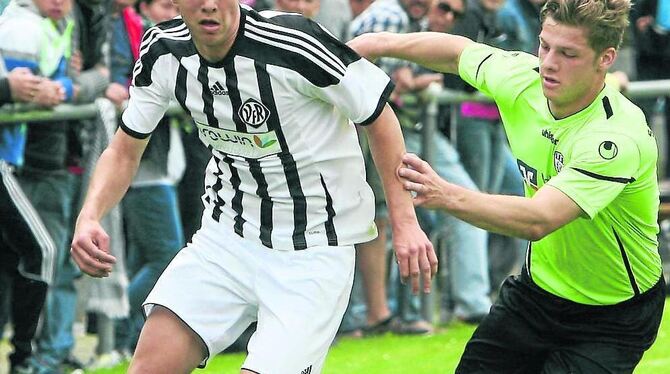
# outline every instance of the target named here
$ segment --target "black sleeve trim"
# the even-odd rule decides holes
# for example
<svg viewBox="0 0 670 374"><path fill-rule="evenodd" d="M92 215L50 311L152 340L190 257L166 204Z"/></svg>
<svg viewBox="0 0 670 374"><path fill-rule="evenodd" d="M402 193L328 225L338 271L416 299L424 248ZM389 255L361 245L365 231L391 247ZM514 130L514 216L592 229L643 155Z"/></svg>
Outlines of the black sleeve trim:
<svg viewBox="0 0 670 374"><path fill-rule="evenodd" d="M379 116L384 108L389 99L390 95L395 87L395 85L390 79L387 85L379 99L376 109L370 117L362 122L356 124L362 126L366 126L370 124L376 120Z"/></svg>
<svg viewBox="0 0 670 374"><path fill-rule="evenodd" d="M0 78L0 105L13 102L11 95L11 91L8 78L4 77L6 78Z"/></svg>
<svg viewBox="0 0 670 374"><path fill-rule="evenodd" d="M572 168L575 170L583 174L596 179L614 182L626 184L631 183L635 181L635 178L631 177L632 178L614 177L604 176L578 168Z"/></svg>
<svg viewBox="0 0 670 374"><path fill-rule="evenodd" d="M478 79L478 75L481 67L484 63L487 60L494 55L492 53L490 54L482 60L478 66L476 71L475 80Z"/></svg>
<svg viewBox="0 0 670 374"><path fill-rule="evenodd" d="M146 134L135 131L131 129L121 120L120 123L120 128L126 133L132 137L136 138L137 139L144 139L148 138L151 134L151 133Z"/></svg>

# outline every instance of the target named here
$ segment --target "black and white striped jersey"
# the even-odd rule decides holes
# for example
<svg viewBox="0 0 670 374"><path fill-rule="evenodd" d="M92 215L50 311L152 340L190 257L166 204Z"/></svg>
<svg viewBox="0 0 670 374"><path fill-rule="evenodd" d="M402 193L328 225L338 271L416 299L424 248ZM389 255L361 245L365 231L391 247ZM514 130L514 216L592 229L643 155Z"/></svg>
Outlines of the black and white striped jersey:
<svg viewBox="0 0 670 374"><path fill-rule="evenodd" d="M260 242L267 247L285 250L300 250L313 246L346 245L367 241L375 237L373 193L365 181L364 165L353 122L364 125L372 122L379 116L392 89L389 77L367 60L363 59L315 23L299 15L269 11L259 13L242 5L239 30L231 50L221 62L210 63L199 55L183 20L177 18L149 29L143 38L139 59L135 65L129 105L122 117L122 129L137 138L149 136L164 113L171 99L175 99L192 117L197 125L200 138L213 154L206 171L204 201L207 214L242 237Z"/></svg>

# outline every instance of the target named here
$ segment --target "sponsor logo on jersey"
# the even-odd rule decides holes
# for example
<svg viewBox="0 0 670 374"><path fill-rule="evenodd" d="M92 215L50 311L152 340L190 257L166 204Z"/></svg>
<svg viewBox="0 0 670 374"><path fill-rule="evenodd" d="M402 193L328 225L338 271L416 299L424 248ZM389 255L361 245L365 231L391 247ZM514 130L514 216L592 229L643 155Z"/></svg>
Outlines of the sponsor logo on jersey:
<svg viewBox="0 0 670 374"><path fill-rule="evenodd" d="M564 158L563 154L558 151L555 151L554 154L554 166L557 173L559 173L564 165Z"/></svg>
<svg viewBox="0 0 670 374"><path fill-rule="evenodd" d="M301 374L311 374L312 370L312 365L311 365L305 369L301 371Z"/></svg>
<svg viewBox="0 0 670 374"><path fill-rule="evenodd" d="M612 159L616 157L618 153L618 148L614 142L608 141L603 141L599 146L598 151L601 157L607 160L608 160Z"/></svg>
<svg viewBox="0 0 670 374"><path fill-rule="evenodd" d="M228 95L228 91L224 88L220 82L216 81L211 87L209 87L211 94L214 95L220 96L224 95Z"/></svg>
<svg viewBox="0 0 670 374"><path fill-rule="evenodd" d="M199 138L205 144L212 147L217 150L226 154L254 159L258 159L279 153L281 150L275 131L271 131L263 133L245 133L218 128L211 127L201 123L196 123L198 127Z"/></svg>
<svg viewBox="0 0 670 374"><path fill-rule="evenodd" d="M268 108L260 102L252 98L246 100L240 108L238 112L239 117L245 124L254 128L257 128L264 124L268 118L270 114L270 112Z"/></svg>
<svg viewBox="0 0 670 374"><path fill-rule="evenodd" d="M542 136L550 140L552 144L557 145L559 141L559 140L555 138L552 132L546 129L543 129L542 132Z"/></svg>
<svg viewBox="0 0 670 374"><path fill-rule="evenodd" d="M521 160L517 159L517 164L522 177L524 179L525 183L535 190L539 189L538 188L538 174L536 169L527 164Z"/></svg>

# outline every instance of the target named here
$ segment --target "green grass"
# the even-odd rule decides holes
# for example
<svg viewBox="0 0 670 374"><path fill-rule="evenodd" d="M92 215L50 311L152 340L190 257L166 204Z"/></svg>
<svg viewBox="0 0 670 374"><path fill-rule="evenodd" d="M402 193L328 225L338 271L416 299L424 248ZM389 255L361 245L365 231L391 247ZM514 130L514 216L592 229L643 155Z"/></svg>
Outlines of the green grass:
<svg viewBox="0 0 670 374"><path fill-rule="evenodd" d="M431 337L402 337L390 335L364 339L342 339L331 349L323 373L327 374L341 374L364 373L368 374L443 373L452 373L456 365L466 343L475 327L458 324L451 324ZM666 301L664 317L657 340L650 350L646 352L635 373L640 374L649 374L670 373L670 298ZM195 373L239 373L239 368L245 358L242 354L217 355L212 359L205 370L199 370ZM126 366L120 366L112 370L104 370L96 371L97 374L108 374L125 373Z"/></svg>

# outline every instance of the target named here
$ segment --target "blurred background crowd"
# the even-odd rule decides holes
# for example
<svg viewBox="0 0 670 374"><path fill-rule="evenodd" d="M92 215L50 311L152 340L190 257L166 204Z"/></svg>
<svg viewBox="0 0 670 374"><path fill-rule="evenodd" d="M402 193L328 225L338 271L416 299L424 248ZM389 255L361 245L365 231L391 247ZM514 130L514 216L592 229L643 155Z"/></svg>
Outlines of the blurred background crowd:
<svg viewBox="0 0 670 374"><path fill-rule="evenodd" d="M0 232L0 329L14 348L9 358L12 373L61 373L81 369L114 366L132 355L143 321L140 305L167 264L199 228L205 166L211 155L201 143L190 118L180 113L164 117L153 135L132 186L120 205L104 221L112 241L112 252L119 260L111 277L103 279L83 278L69 256L70 237L93 164L117 126L117 115L129 96L128 87L146 28L179 15L172 0L0 0L0 104L14 110L55 107L61 104L95 104L99 113L96 119L0 123L0 165L4 168L3 180L16 180L27 203L36 211L50 240L36 253L26 250L26 239L7 225ZM476 325L486 314L503 279L520 268L527 244L522 240L489 233L440 212L418 211L422 225L437 247L441 266L433 296L413 295L400 281L392 256L390 233L381 185L362 137L361 142L368 165L368 179L376 194L376 220L380 235L375 241L358 245L356 275L351 299L339 335L357 338L378 334L427 334L455 319ZM420 93L432 85L471 93L473 89L457 77L442 75L399 60L384 58L376 62L397 84L390 101L400 120L407 151L419 154L431 146L433 168L444 178L462 186L491 193L523 195L523 187L517 162L511 155L495 104L467 102L439 107L438 126L434 134L425 134L425 101ZM239 0L258 11L271 9L299 13L316 21L344 42L363 33L385 31L404 33L427 30L457 34L510 50L537 54L541 0ZM670 0L639 0L633 5L630 28L609 81L624 90L630 80L670 79ZM77 335L85 330L98 336L95 356L84 362L73 354ZM663 97L638 101L650 120L665 121L670 117L670 107ZM24 268L28 256L42 256L54 273L40 280L28 275ZM252 325L230 350L243 350L254 329ZM661 166L658 176L668 175L668 166Z"/></svg>

